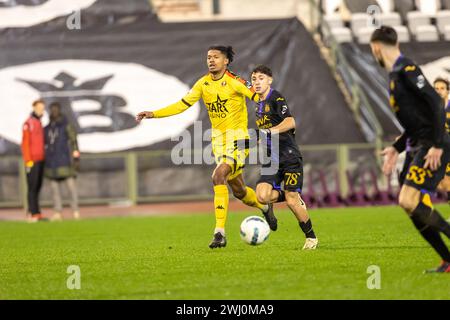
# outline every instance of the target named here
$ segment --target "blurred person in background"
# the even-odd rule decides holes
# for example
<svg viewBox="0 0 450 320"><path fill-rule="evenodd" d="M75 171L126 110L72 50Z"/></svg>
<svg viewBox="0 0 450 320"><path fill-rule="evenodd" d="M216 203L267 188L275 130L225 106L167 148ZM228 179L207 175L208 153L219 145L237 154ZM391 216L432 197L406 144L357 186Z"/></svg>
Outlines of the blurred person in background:
<svg viewBox="0 0 450 320"><path fill-rule="evenodd" d="M436 91L444 101L444 104L446 116L446 129L447 133L450 133L450 103L449 98L450 88L450 84L449 80L441 77L439 77L434 80L433 84ZM446 173L444 178L438 186L438 190L447 193L447 201L450 205L450 163L446 163Z"/></svg>
<svg viewBox="0 0 450 320"><path fill-rule="evenodd" d="M394 28L387 26L382 26L373 32L370 43L371 49L375 59L389 74L389 85L390 105L397 119L404 129L403 134L390 146L383 149L384 161L382 170L386 177L390 175L395 167L399 154L405 150L407 140L414 151L412 160L399 195L399 205L408 214L417 230L442 259L442 263L436 268L426 270L425 273L450 273L450 252L440 233L450 239L450 224L444 220L438 209L434 207L430 196L435 192L440 181L444 178L447 164L450 160L450 138L445 129L445 120L444 101L426 79L419 66L403 55L400 50L397 33Z"/></svg>
<svg viewBox="0 0 450 320"><path fill-rule="evenodd" d="M434 80L433 84L434 88L439 95L443 99L446 117L445 124L446 132L450 134L450 103L448 98L449 94L449 87L450 83L446 78L439 77ZM415 150L411 147L411 141L406 140L406 154L404 163L402 171L399 174L399 184L403 185L410 166L413 159L413 155ZM447 198L450 205L450 166L448 163L446 169L446 174L444 178L437 187L439 191L447 192Z"/></svg>
<svg viewBox="0 0 450 320"><path fill-rule="evenodd" d="M70 192L71 198L71 207L74 219L79 219L80 215L78 205L78 194L76 184L76 177L79 165L79 161L80 153L78 148L76 132L74 128L68 121L61 111L61 107L59 103L55 102L50 105L50 123L44 128L45 136L45 152L46 156L45 169L45 177L50 180L54 204L54 214L51 219L54 221L62 220L62 211L63 207L61 193L61 183L65 182Z"/></svg>
<svg viewBox="0 0 450 320"><path fill-rule="evenodd" d="M22 133L22 141L21 146L24 163L25 163L26 171L27 184L28 222L36 222L46 220L42 215L39 203L39 196L42 185L43 177L45 152L44 154L44 133L40 119L41 119L45 111L45 103L41 100L37 100L32 103L33 110L30 116L24 123Z"/></svg>

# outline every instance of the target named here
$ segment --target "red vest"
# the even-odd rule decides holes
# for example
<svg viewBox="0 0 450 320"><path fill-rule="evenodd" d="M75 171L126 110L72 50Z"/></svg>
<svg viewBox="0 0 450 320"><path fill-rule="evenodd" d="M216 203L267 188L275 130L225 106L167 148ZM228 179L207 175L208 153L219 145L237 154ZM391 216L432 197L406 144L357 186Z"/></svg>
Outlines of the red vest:
<svg viewBox="0 0 450 320"><path fill-rule="evenodd" d="M44 131L40 120L32 114L23 125L22 146L21 144L24 162L32 161L35 162L39 161L43 161L45 157L44 154Z"/></svg>

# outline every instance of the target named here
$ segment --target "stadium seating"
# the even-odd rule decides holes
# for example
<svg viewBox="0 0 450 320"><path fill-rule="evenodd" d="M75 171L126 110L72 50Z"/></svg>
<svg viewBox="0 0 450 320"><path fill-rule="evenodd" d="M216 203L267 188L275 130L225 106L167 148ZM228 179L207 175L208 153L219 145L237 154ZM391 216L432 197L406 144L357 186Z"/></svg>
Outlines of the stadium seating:
<svg viewBox="0 0 450 320"><path fill-rule="evenodd" d="M436 25L440 33L444 35L446 27L450 26L450 10L444 10L436 13Z"/></svg>
<svg viewBox="0 0 450 320"><path fill-rule="evenodd" d="M393 191L390 177L387 180L387 190L381 190L378 184L378 180L376 172L374 169L369 169L368 173L370 177L372 186L374 190L374 192L371 197L371 200L374 205L388 205L396 203L397 199L397 194Z"/></svg>
<svg viewBox="0 0 450 320"><path fill-rule="evenodd" d="M386 25L395 26L400 26L402 23L400 14L396 12L385 12L387 13L382 13L380 14L378 19L380 20L382 24Z"/></svg>
<svg viewBox="0 0 450 320"><path fill-rule="evenodd" d="M303 192L302 197L303 199L306 203L309 208L314 208L318 207L322 205L320 199L317 194L314 187L315 178L314 171L310 170L307 176L308 178L307 186L307 190Z"/></svg>
<svg viewBox="0 0 450 320"><path fill-rule="evenodd" d="M394 188L392 183L393 177L387 178L387 183L385 187L381 187L378 179L377 168L372 167L357 173L347 170L346 172L348 188L348 193L346 197L342 197L338 173L336 170L332 175L326 175L323 170L310 170L307 176L308 180L306 184L308 189L302 196L307 205L312 208L321 207L364 206L375 205L396 205L398 202L399 186ZM440 203L448 201L446 193L438 192L432 196L433 203ZM315 191L314 185L319 180L320 192ZM334 190L329 189L334 185Z"/></svg>
<svg viewBox="0 0 450 320"><path fill-rule="evenodd" d="M356 177L353 176L351 172L348 169L346 172L349 189L349 193L347 197L346 202L351 206L365 206L370 204L370 198L368 194L363 174L360 174ZM356 187L359 181L359 188Z"/></svg>
<svg viewBox="0 0 450 320"><path fill-rule="evenodd" d="M320 183L322 187L322 192L323 196L322 200L323 206L328 207L338 207L346 205L346 201L342 198L341 193L339 180L339 176L337 171L335 171L334 176L334 180L335 190L333 191L329 190L328 185L326 178L325 172L323 170L319 170Z"/></svg>
<svg viewBox="0 0 450 320"><path fill-rule="evenodd" d="M450 25L446 25L448 26L445 26L444 33L444 38L446 41L450 41Z"/></svg>
<svg viewBox="0 0 450 320"><path fill-rule="evenodd" d="M344 23L342 19L339 14L331 13L333 14L326 15L324 18L324 19L330 28L334 29L338 28L342 28L344 27Z"/></svg>
<svg viewBox="0 0 450 320"><path fill-rule="evenodd" d="M438 41L439 39L439 35L436 26L432 25L423 25L417 27L415 33L415 37L417 41L428 42L434 41Z"/></svg>
<svg viewBox="0 0 450 320"><path fill-rule="evenodd" d="M377 2L380 7L382 12L385 13L389 13L394 12L395 5L393 1L391 0L378 0Z"/></svg>
<svg viewBox="0 0 450 320"><path fill-rule="evenodd" d="M405 42L409 42L410 40L410 35L407 28L405 26L399 25L401 26L394 26L394 28L396 31L398 35L398 39L400 43Z"/></svg>
<svg viewBox="0 0 450 320"><path fill-rule="evenodd" d="M195 13L200 13L200 6L198 1L194 0L153 0L153 4L155 8L159 14L170 13L188 14Z"/></svg>
<svg viewBox="0 0 450 320"><path fill-rule="evenodd" d="M418 34L417 33L417 28L421 26L429 26L431 23L431 17L428 13L424 13L419 11L410 11L412 12L408 12L407 17L408 25L410 32L414 35Z"/></svg>
<svg viewBox="0 0 450 320"><path fill-rule="evenodd" d="M322 8L321 8L325 15L328 16L335 14L337 12L342 1L340 0L326 0L322 1Z"/></svg>
<svg viewBox="0 0 450 320"><path fill-rule="evenodd" d="M445 26L450 24L450 13L447 1L431 0L426 1L422 0L417 0L416 5L417 11L412 11L407 13L407 20L410 31L417 41L438 41L441 35L445 40Z"/></svg>
<svg viewBox="0 0 450 320"><path fill-rule="evenodd" d="M343 27L339 27L341 28L335 28L331 29L331 31L334 37L337 41L339 43L350 42L354 39L353 38L352 34L349 28Z"/></svg>
<svg viewBox="0 0 450 320"><path fill-rule="evenodd" d="M376 1L324 0L322 3L323 21L328 24L331 33L338 43L357 41L357 43L366 44L370 41L370 36L374 28L382 24L392 26L397 30L400 42L418 41L421 42L446 41L450 40L450 0L380 0ZM379 8L374 15L373 12L367 12L368 6L376 4ZM328 36L325 32L324 36Z"/></svg>

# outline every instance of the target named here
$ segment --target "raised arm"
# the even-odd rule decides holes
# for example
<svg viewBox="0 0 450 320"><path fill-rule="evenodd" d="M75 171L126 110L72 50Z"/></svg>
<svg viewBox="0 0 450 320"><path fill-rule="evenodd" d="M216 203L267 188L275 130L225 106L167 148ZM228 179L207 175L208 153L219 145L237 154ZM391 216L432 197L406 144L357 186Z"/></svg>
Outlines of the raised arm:
<svg viewBox="0 0 450 320"><path fill-rule="evenodd" d="M200 79L195 84L191 90L179 101L163 108L155 111L144 111L139 113L136 117L136 121L139 122L143 119L158 118L162 118L171 116L176 115L185 111L199 100L202 96L202 84Z"/></svg>

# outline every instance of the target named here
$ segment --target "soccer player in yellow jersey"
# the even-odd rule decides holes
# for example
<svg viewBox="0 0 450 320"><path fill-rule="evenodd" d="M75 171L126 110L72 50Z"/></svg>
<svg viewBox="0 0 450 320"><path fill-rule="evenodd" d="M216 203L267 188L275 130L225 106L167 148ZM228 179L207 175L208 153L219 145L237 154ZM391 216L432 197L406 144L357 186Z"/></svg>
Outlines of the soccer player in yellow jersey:
<svg viewBox="0 0 450 320"><path fill-rule="evenodd" d="M208 247L212 249L226 246L225 225L228 210L229 198L227 183L231 188L234 196L247 205L261 210L268 221L273 221L273 206L262 204L258 201L254 190L246 186L242 174L242 170L249 151L248 116L246 104L246 97L254 101L258 101L259 97L252 89L250 84L248 84L238 76L229 71L228 66L233 60L234 53L232 47L222 46L211 46L207 53L207 60L208 74L199 79L188 93L179 101L164 108L154 111L146 111L139 113L136 117L137 122L143 119L167 117L178 114L186 110L202 98L207 109L212 127L212 144L214 156L217 164L212 176L214 188L214 200L216 223L213 240ZM272 224L272 229L277 227Z"/></svg>

